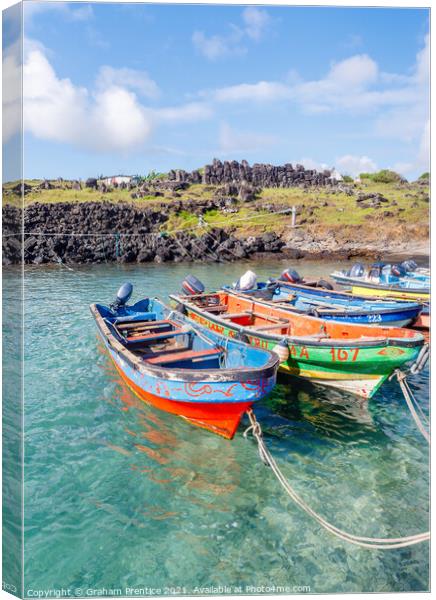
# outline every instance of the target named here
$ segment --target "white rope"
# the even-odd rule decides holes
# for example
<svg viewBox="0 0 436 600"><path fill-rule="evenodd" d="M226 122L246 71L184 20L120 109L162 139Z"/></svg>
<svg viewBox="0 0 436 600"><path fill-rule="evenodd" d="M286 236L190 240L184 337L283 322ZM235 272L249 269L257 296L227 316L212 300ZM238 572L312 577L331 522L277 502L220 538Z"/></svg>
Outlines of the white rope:
<svg viewBox="0 0 436 600"><path fill-rule="evenodd" d="M421 412L423 414L421 409L416 399L415 399L406 379L406 375L398 369L393 373L397 376L397 379L402 390L405 400L413 418L418 428L425 439L430 445L431 438L429 433L424 426L416 410L413 403L414 402ZM424 417L428 424L428 419L424 416Z"/></svg>
<svg viewBox="0 0 436 600"><path fill-rule="evenodd" d="M149 232L141 233L113 233L103 232L87 233L65 232L49 232L21 231L15 234L4 234L3 237L12 237L24 234L27 236L42 236L46 237L55 236L93 237L112 237L118 235L123 237L130 236L136 237L157 236L164 234L170 236L176 233L189 233L192 228L187 227L179 229L168 231ZM231 223L238 221L248 221L254 219L268 217L287 213L287 209L274 212L262 213L246 217L234 218L231 219ZM210 223L206 222L203 226L205 229L210 228L224 226L224 227L229 225L224 221L216 221L218 222Z"/></svg>
<svg viewBox="0 0 436 600"><path fill-rule="evenodd" d="M404 383L406 386L412 401L413 401L421 416L422 421L427 425L428 427L430 422L428 417L427 416L424 412L419 403L414 396L407 380L405 378Z"/></svg>
<svg viewBox="0 0 436 600"><path fill-rule="evenodd" d="M263 462L272 468L273 472L282 486L294 502L328 531L342 540L361 547L380 550L401 548L406 547L426 541L430 539L430 533L428 532L403 537L393 538L373 538L353 535L336 527L327 521L320 515L307 505L302 498L298 495L285 478L264 442L260 425L256 419L253 412L250 408L247 412L251 425L244 433L245 438L250 430L258 443L259 454Z"/></svg>

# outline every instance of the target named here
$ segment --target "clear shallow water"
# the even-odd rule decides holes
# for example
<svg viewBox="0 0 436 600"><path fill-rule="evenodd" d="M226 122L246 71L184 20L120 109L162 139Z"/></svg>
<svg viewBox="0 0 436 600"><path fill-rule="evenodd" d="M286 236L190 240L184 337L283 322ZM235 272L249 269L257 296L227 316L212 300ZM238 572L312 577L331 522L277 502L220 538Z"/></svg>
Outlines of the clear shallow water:
<svg viewBox="0 0 436 600"><path fill-rule="evenodd" d="M242 439L243 426L231 443L141 403L121 382L98 341L88 306L92 301L110 302L123 281L133 281L136 297L174 292L188 270L212 287L236 279L248 266L241 264L191 265L92 266L69 271L62 267L28 268L25 281L26 322L25 405L25 589L71 588L73 593L98 588L154 587L183 586L188 594L207 586L267 586L310 586L312 592L340 592L428 590L428 544L392 551L370 551L344 544L319 527L286 497L269 470L259 462L254 442ZM345 394L281 379L274 393L255 409L270 448L294 486L313 508L342 528L361 535L394 537L426 530L428 517L428 451L395 384L386 384L369 405ZM428 410L428 370L411 382L424 410ZM299 262L298 269L308 275L327 275L337 264ZM277 261L249 266L264 277L285 266Z"/></svg>

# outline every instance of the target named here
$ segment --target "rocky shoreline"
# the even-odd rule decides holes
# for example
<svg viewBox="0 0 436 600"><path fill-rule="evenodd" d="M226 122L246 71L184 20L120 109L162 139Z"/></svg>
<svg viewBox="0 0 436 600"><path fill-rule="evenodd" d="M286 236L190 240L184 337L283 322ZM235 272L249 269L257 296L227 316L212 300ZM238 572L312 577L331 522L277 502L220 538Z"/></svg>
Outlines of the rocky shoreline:
<svg viewBox="0 0 436 600"><path fill-rule="evenodd" d="M45 204L35 203L25 208L23 216L21 209L8 205L3 206L3 265L20 264L22 254L21 226L24 228L24 263L37 265L52 263L92 264L109 262L132 263L155 262L225 262L245 259L278 256L295 260L303 258L325 259L332 258L344 260L355 257L378 258L391 254L416 256L429 254L428 241L418 242L408 237L400 241L393 239L389 233L372 238L350 239L333 231L314 233L302 228L288 229L280 236L272 231L259 236L237 237L230 230L217 228L197 232L185 231L169 234L163 231L173 208L152 208L140 209L130 204L102 202L66 203Z"/></svg>
<svg viewBox="0 0 436 600"><path fill-rule="evenodd" d="M92 202L77 204L60 203L51 205L35 203L24 209L24 264L71 263L91 264L117 261L123 263L200 261L224 262L247 258L258 252L278 253L285 244L275 233L268 233L261 236L239 239L224 229L214 228L199 235L183 231L170 235L159 230L168 219L168 214L160 210L141 210L131 205ZM21 238L21 209L6 204L3 208L3 265L20 264L22 255Z"/></svg>

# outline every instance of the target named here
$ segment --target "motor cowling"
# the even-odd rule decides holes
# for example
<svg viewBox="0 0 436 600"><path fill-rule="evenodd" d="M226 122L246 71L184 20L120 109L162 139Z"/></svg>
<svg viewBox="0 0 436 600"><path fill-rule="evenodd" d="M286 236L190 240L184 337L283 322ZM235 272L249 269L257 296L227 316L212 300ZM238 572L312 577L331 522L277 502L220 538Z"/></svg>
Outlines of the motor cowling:
<svg viewBox="0 0 436 600"><path fill-rule="evenodd" d="M404 271L414 272L418 267L417 263L412 259L408 259L410 260L406 260L399 264L406 270Z"/></svg>
<svg viewBox="0 0 436 600"><path fill-rule="evenodd" d="M112 306L114 310L118 310L119 308L124 307L129 300L133 292L133 285L129 282L125 282L119 289L117 293L116 298L114 302L111 306Z"/></svg>
<svg viewBox="0 0 436 600"><path fill-rule="evenodd" d="M301 283L304 281L303 280L297 271L290 269L285 269L281 274L279 279L282 281L286 281L292 283Z"/></svg>
<svg viewBox="0 0 436 600"><path fill-rule="evenodd" d="M363 264L361 263L357 263L351 267L348 273L349 276L354 277L361 277L364 273L365 269Z"/></svg>
<svg viewBox="0 0 436 600"><path fill-rule="evenodd" d="M333 290L333 286L327 281L323 279L320 279L316 282L315 287L324 289L329 290Z"/></svg>
<svg viewBox="0 0 436 600"><path fill-rule="evenodd" d="M204 293L205 287L203 283L196 277L190 274L185 277L182 283L182 288L186 295L195 295Z"/></svg>
<svg viewBox="0 0 436 600"><path fill-rule="evenodd" d="M247 291L257 288L257 275L252 270L248 270L241 276L236 285L236 290Z"/></svg>
<svg viewBox="0 0 436 600"><path fill-rule="evenodd" d="M396 265L392 265L391 270L391 274L397 277L402 277L406 275L406 270L403 265L399 264L394 264Z"/></svg>

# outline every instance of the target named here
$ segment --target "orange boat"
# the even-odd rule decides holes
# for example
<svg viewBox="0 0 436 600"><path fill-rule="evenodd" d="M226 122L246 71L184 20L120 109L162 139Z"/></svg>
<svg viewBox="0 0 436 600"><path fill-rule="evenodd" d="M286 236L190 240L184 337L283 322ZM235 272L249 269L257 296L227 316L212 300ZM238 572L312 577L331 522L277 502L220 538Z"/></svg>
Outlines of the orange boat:
<svg viewBox="0 0 436 600"><path fill-rule="evenodd" d="M213 331L231 338L243 338L253 346L281 352L280 370L316 383L341 389L370 399L387 378L398 368L417 359L420 352L426 353L428 349L421 333L404 328L372 326L331 321L293 312L245 295L224 291L209 294L172 295L171 299L179 309L183 309L188 317Z"/></svg>

